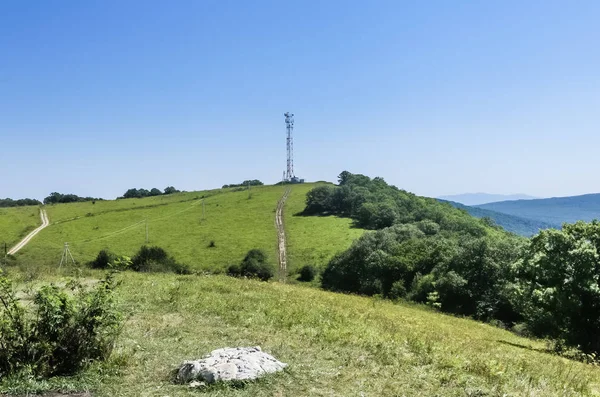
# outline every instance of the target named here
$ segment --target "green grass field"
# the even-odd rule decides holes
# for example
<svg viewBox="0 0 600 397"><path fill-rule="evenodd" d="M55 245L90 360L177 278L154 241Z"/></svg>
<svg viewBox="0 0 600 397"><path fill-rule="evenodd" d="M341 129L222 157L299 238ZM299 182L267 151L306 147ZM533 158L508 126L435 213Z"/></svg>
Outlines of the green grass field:
<svg viewBox="0 0 600 397"><path fill-rule="evenodd" d="M119 300L129 316L110 363L95 365L79 376L41 382L26 378L14 383L0 382L0 393L18 393L49 390L76 391L91 390L95 396L349 396L600 396L600 368L549 354L543 341L530 340L482 323L440 314L421 306L332 293L296 285L236 279L220 275L178 275L124 272L120 274ZM65 282L65 275L80 274L87 283L102 276L100 272L70 267L55 269L66 240L81 263L93 258L102 247L129 256L144 243L146 220L149 227L150 243L162 246L181 261L199 269L222 271L229 263L238 262L250 248L263 248L275 263L276 235L273 212L286 186L267 186L238 191L231 189L176 194L154 198L56 205L47 208L51 224L17 255L18 267L8 267L8 274L21 282L23 288L36 288L49 281ZM242 387L215 386L201 391L172 383L170 374L183 360L199 358L214 349L227 346L249 346L258 345L290 365L285 372ZM364 230L352 228L350 220L333 217L305 217L296 215L304 208L305 193L315 184L293 185L284 213L291 272L307 263L322 267L332 255L348 247ZM16 240L40 222L37 207L0 210L0 232ZM207 247L212 239L217 247ZM202 220L202 197L205 215Z"/></svg>
<svg viewBox="0 0 600 397"><path fill-rule="evenodd" d="M440 314L422 307L327 292L299 286L235 279L224 276L179 276L167 274L138 274L130 272L119 275L123 282L119 290L122 304L130 314L112 364L93 368L77 378L42 384L29 384L30 388L51 388L53 383L75 390L91 388L96 396L294 396L589 396L600 395L600 368L565 359L546 352L544 343L519 337L506 331L473 321ZM258 345L289 365L286 371L240 388L217 386L203 391L171 383L170 374L183 360L199 358L214 349L227 346L251 346ZM28 386L22 382L16 389L22 391Z"/></svg>
<svg viewBox="0 0 600 397"><path fill-rule="evenodd" d="M276 264L277 239L274 218L277 203L287 187L283 186L260 186L249 190L229 189L183 193L147 198L62 204L46 206L51 225L45 229L17 254L18 261L28 266L54 266L59 263L64 243L68 242L76 260L83 263L92 260L101 249L108 249L118 254L131 256L145 243L147 223L150 245L158 245L164 248L178 260L197 270L220 272L233 263L239 263L247 251L253 248L261 248L267 252L272 262ZM323 218L294 216L304 208L305 195L315 184L293 185L285 210L284 216L287 230L290 272L307 263L323 266L331 256L349 246L363 231L350 228L350 220L333 217ZM9 217L0 215L0 232L4 231L3 224L10 224ZM210 241L215 241L215 247L209 248ZM18 212L13 209L7 209L9 213Z"/></svg>
<svg viewBox="0 0 600 397"><path fill-rule="evenodd" d="M41 224L38 206L27 206L25 207L0 208L0 239L1 249L4 250L4 242L8 245L9 249L17 243L31 231Z"/></svg>
<svg viewBox="0 0 600 397"><path fill-rule="evenodd" d="M289 253L288 262L288 269L292 272L307 264L313 265L320 268L324 267L332 256L348 248L352 242L364 233L364 229L353 228L351 218L339 218L334 216L322 217L312 216L308 217L298 215L305 208L306 193L316 185L312 184L305 184L303 185L294 185L286 203L285 212L285 223L287 243Z"/></svg>

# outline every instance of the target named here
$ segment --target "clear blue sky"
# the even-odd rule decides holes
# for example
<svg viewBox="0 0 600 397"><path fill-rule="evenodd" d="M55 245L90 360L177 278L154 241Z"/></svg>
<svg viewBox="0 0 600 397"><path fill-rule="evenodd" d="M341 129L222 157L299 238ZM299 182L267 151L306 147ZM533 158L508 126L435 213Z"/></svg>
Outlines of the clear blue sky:
<svg viewBox="0 0 600 397"><path fill-rule="evenodd" d="M27 2L11 0L0 3L0 197L43 197L53 191L114 198L130 187L163 188L169 184L185 190L205 189L256 178L268 183L278 182L285 167L285 110L296 113L295 150L296 174L309 180L334 180L341 170L382 177L399 187L427 196L477 191L555 196L600 191L597 183L600 172L600 7L599 1L493 1L471 2L441 1L177 1L59 1Z"/></svg>

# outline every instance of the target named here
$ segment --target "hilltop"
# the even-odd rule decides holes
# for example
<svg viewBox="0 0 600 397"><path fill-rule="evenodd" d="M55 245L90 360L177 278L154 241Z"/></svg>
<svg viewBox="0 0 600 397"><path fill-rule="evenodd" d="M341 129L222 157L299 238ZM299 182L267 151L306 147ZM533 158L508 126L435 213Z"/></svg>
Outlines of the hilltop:
<svg viewBox="0 0 600 397"><path fill-rule="evenodd" d="M550 198L544 199L505 201L480 205L476 206L478 208L499 212L549 224L553 227L560 228L563 223L572 223L579 220L588 221L600 218L600 193L575 196Z"/></svg>
<svg viewBox="0 0 600 397"><path fill-rule="evenodd" d="M146 224L148 229L149 245L160 245L180 261L189 265L194 269L215 272L224 271L230 264L239 262L250 249L259 248L267 252L272 262L276 262L277 237L274 222L274 212L278 201L286 190L287 186L251 186L172 194L153 197L81 202L45 206L51 224L15 256L22 264L57 266L60 259L64 243L68 242L76 260L82 263L92 260L100 250L107 249L122 255L131 255L146 243ZM347 248L354 239L362 234L363 230L350 227L350 220L335 217L311 218L296 216L304 207L306 193L316 184L293 185L284 213L288 237L290 271L308 263L322 266L337 252ZM12 236L9 241L15 242L39 223L38 207L2 209L6 216L0 216L1 233Z"/></svg>

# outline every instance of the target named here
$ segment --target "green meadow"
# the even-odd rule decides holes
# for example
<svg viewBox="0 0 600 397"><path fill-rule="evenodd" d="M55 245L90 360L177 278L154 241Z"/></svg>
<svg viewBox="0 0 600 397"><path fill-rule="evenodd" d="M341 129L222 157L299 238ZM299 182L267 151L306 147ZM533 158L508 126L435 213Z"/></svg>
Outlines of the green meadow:
<svg viewBox="0 0 600 397"><path fill-rule="evenodd" d="M4 243L6 243L9 249L17 243L31 231L41 224L38 206L27 206L24 207L0 208L0 244L2 244L1 249L4 250Z"/></svg>
<svg viewBox="0 0 600 397"><path fill-rule="evenodd" d="M120 254L131 255L145 243L147 226L150 245L157 245L200 272L192 275L122 272L117 276L121 283L118 289L119 303L128 317L110 361L96 364L77 376L39 381L32 378L0 381L0 393L19 395L49 391L73 392L90 391L94 397L107 396L368 396L600 396L600 368L552 354L545 341L524 338L504 330L472 320L445 315L426 306L322 291L293 283L261 282L218 275L231 263L238 263L249 249L262 248L276 264L275 207L287 186L264 186L247 189L222 189L147 198L46 206L51 224L16 255L17 266L6 269L22 291L18 295L27 301L27 293L50 281L63 285L74 276L89 284L103 275L82 266L104 248ZM322 268L333 255L345 249L365 231L354 227L348 218L302 216L306 193L316 184L293 185L284 212L291 276L301 265L312 264ZM290 366L282 373L236 387L217 385L199 389L172 383L172 373L183 360L196 359L219 347L258 345ZM0 232L16 241L40 222L37 206L0 210ZM64 242L68 242L79 265L57 269Z"/></svg>
<svg viewBox="0 0 600 397"><path fill-rule="evenodd" d="M129 315L124 331L109 362L93 366L74 378L57 378L46 382L22 381L1 383L4 392L20 393L59 389L63 391L92 391L93 396L212 396L216 397L257 396L515 396L600 396L600 368L550 354L544 342L520 337L499 328L470 320L444 315L422 306L327 292L295 285L230 278L224 275L184 276L125 272L118 276L122 282L119 288L120 303ZM234 387L219 385L198 389L172 383L172 372L185 360L199 358L214 349L226 346L252 346L257 345L289 365L285 372L267 377L256 382ZM91 272L87 275L100 277L100 273Z"/></svg>
<svg viewBox="0 0 600 397"><path fill-rule="evenodd" d="M92 260L101 249L108 249L118 254L132 256L146 241L146 228L148 232L148 244L161 246L178 260L199 271L221 272L233 263L239 263L247 251L254 248L260 248L267 252L271 261L276 264L276 233L274 218L276 205L287 187L283 186L260 186L247 189L235 188L183 193L138 199L130 199L62 204L45 206L51 224L16 255L20 262L32 266L53 266L59 263L64 244L68 242L76 261L83 263ZM288 238L290 271L305 264L324 265L335 253L347 248L363 231L350 227L350 220L334 217L323 218L298 216L304 207L306 194L315 184L293 185L284 214ZM24 209L6 209L8 213L24 212ZM0 216L0 222L9 223L8 217ZM28 207L30 212L38 210ZM213 241L215 247L209 247Z"/></svg>

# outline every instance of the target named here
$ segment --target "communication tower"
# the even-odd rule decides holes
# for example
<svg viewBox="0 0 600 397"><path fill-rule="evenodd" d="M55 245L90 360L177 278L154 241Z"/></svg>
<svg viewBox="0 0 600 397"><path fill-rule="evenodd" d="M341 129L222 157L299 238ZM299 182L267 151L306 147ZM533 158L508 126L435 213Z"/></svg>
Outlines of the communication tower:
<svg viewBox="0 0 600 397"><path fill-rule="evenodd" d="M295 179L293 163L293 137L294 119L294 115L289 112L284 113L287 133L287 167L285 175L285 180L289 182Z"/></svg>

